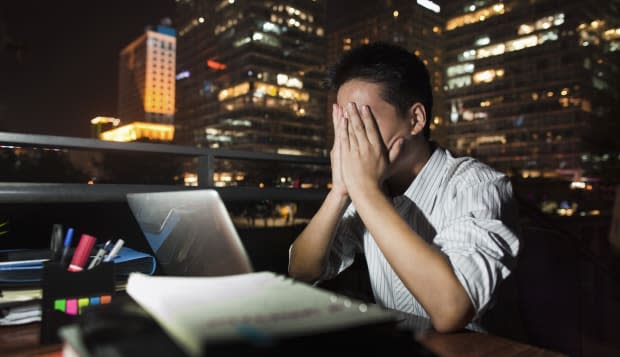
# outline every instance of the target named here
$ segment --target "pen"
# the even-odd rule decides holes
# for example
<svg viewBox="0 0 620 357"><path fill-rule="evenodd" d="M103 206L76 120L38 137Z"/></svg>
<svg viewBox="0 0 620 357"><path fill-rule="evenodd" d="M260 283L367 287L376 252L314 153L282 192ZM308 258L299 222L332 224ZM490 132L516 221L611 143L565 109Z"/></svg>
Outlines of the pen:
<svg viewBox="0 0 620 357"><path fill-rule="evenodd" d="M50 243L50 248L52 253L51 260L54 261L59 261L62 255L63 247L63 242L62 238L63 232L63 226L60 224L54 224L52 230L51 238Z"/></svg>
<svg viewBox="0 0 620 357"><path fill-rule="evenodd" d="M96 238L86 234L82 234L80 240L73 256L70 264L68 268L68 272L78 272L82 271L85 265L88 260L91 251L96 242Z"/></svg>
<svg viewBox="0 0 620 357"><path fill-rule="evenodd" d="M73 228L68 228L67 232L66 233L63 246L64 246L61 258L61 264L66 264L66 260L68 256L68 254L72 241L74 230Z"/></svg>
<svg viewBox="0 0 620 357"><path fill-rule="evenodd" d="M118 239L114 246L108 255L104 258L104 262L108 262L112 260L113 258L117 256L120 250L124 244L124 242L122 239Z"/></svg>
<svg viewBox="0 0 620 357"><path fill-rule="evenodd" d="M111 240L108 240L103 247L99 249L97 253L89 265L87 269L88 270L89 270L100 264L104 257L107 252L107 248L111 245Z"/></svg>

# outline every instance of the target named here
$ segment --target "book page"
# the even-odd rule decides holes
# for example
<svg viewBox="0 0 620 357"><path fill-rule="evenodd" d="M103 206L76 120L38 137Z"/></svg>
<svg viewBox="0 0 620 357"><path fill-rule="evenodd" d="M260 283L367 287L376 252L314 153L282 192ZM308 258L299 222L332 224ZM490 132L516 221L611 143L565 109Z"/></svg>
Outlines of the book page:
<svg viewBox="0 0 620 357"><path fill-rule="evenodd" d="M202 354L201 347L207 341L221 341L260 337L272 338L300 335L394 320L393 313L372 304L365 304L268 272L262 272L221 277L170 277L162 276L154 277L141 274L131 274L127 286L127 293L155 318L160 324L179 344L189 354L194 356Z"/></svg>

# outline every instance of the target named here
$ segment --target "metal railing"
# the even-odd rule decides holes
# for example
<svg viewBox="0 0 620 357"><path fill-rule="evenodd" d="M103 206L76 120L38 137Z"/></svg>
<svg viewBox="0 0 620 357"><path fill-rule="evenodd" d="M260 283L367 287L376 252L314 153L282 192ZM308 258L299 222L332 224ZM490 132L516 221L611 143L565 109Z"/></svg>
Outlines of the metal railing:
<svg viewBox="0 0 620 357"><path fill-rule="evenodd" d="M234 187L215 187L213 179L216 159L231 159L261 161L269 161L281 163L319 165L330 165L327 157L287 155L250 151L202 148L169 144L133 142L124 143L103 141L96 139L4 132L0 132L0 146L27 147L82 150L91 151L150 153L166 155L174 155L197 158L197 166L198 188L210 188L217 189L225 200L239 201L268 199L277 200L315 201L323 199L328 189L313 189ZM0 202L54 202L60 200L64 202L79 202L86 201L95 202L124 200L126 192L146 192L189 189L182 186L166 185L86 184L64 183L43 183L37 184L17 182L0 183Z"/></svg>

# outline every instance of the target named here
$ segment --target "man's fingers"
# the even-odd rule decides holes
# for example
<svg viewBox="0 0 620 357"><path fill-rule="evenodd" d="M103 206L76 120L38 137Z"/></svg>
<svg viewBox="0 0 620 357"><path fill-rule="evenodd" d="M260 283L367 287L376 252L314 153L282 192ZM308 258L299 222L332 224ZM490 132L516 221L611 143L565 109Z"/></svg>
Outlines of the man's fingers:
<svg viewBox="0 0 620 357"><path fill-rule="evenodd" d="M339 135L341 151L342 153L342 150L350 150L351 145L350 141L349 128L349 123L347 118L343 117L341 120L339 131Z"/></svg>
<svg viewBox="0 0 620 357"><path fill-rule="evenodd" d="M375 119L368 105L363 105L361 109L361 117L364 125L366 136L369 142L374 146L383 145L383 142Z"/></svg>
<svg viewBox="0 0 620 357"><path fill-rule="evenodd" d="M347 111L349 118L350 134L353 134L355 136L355 140L353 143L357 145L364 145L367 141L366 132L364 128L364 124L361 119L360 114L355 103L352 102L347 104Z"/></svg>

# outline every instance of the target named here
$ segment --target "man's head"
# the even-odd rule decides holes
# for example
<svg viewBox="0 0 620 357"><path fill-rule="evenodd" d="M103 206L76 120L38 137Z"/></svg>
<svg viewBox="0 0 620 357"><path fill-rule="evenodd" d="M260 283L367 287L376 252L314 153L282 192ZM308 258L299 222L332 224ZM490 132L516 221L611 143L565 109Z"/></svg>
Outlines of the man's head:
<svg viewBox="0 0 620 357"><path fill-rule="evenodd" d="M332 66L328 75L328 86L338 92L345 83L354 80L376 84L380 89L379 94L382 99L393 106L402 118L409 118L412 109L416 103L422 103L425 114L423 133L424 137L428 139L430 135L430 120L433 101L429 75L425 66L418 57L399 46L383 43L375 43L373 44L360 46L344 54L337 63Z"/></svg>

